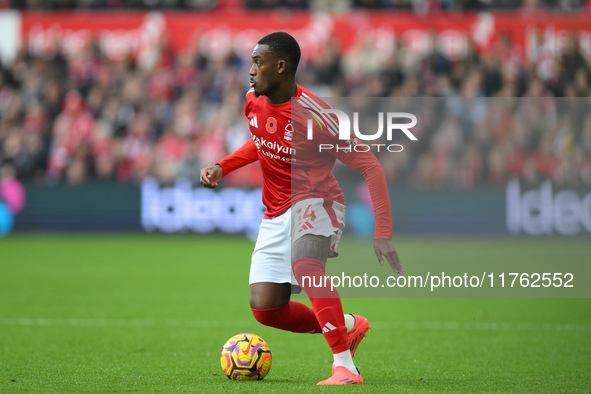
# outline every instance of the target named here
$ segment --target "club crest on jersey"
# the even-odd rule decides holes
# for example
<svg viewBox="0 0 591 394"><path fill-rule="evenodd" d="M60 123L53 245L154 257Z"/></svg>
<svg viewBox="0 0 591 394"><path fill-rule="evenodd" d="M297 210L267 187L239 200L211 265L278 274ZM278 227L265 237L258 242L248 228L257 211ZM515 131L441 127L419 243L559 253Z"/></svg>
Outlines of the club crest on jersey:
<svg viewBox="0 0 591 394"><path fill-rule="evenodd" d="M291 122L292 121L290 121L285 128L284 140L288 141L292 141L293 135L293 126Z"/></svg>
<svg viewBox="0 0 591 394"><path fill-rule="evenodd" d="M267 120L266 126L266 130L271 134L275 133L277 130L277 122L275 118L273 117L269 117Z"/></svg>

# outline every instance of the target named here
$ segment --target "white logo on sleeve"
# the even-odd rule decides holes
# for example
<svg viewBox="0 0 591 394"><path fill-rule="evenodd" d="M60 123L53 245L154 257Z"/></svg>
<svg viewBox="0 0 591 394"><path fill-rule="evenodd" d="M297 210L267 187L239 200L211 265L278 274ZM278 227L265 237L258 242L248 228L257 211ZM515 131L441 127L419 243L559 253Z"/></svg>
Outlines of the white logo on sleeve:
<svg viewBox="0 0 591 394"><path fill-rule="evenodd" d="M322 329L322 332L325 333L336 329L336 327L329 322L328 321Z"/></svg>
<svg viewBox="0 0 591 394"><path fill-rule="evenodd" d="M258 128L257 118L256 114L250 121L249 124L254 127L257 128Z"/></svg>

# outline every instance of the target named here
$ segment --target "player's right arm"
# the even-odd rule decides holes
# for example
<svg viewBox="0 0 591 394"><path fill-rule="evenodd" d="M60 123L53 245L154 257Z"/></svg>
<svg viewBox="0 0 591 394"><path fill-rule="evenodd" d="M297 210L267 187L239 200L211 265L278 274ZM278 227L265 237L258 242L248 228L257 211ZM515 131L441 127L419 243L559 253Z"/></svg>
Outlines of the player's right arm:
<svg viewBox="0 0 591 394"><path fill-rule="evenodd" d="M245 144L234 152L218 162L213 166L203 168L200 172L200 183L205 187L210 188L214 188L218 186L220 180L226 175L235 170L258 160L258 154L256 146L251 138Z"/></svg>

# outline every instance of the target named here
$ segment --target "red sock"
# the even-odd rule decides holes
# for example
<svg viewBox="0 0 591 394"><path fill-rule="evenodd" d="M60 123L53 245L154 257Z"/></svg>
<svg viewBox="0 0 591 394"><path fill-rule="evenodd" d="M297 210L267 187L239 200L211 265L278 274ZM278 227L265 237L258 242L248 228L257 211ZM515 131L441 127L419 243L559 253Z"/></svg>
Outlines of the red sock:
<svg viewBox="0 0 591 394"><path fill-rule="evenodd" d="M288 331L299 333L321 333L322 331L314 312L310 307L302 303L294 301L290 301L289 303L275 308L267 309L251 309L256 320L262 324L268 326Z"/></svg>
<svg viewBox="0 0 591 394"><path fill-rule="evenodd" d="M312 308L321 327L325 338L332 350L333 354L340 353L349 349L347 330L345 324L341 301L337 290L331 288L331 283L325 275L325 267L323 263L315 259L309 258L300 258L293 262L293 270L296 278L308 296L312 305Z"/></svg>

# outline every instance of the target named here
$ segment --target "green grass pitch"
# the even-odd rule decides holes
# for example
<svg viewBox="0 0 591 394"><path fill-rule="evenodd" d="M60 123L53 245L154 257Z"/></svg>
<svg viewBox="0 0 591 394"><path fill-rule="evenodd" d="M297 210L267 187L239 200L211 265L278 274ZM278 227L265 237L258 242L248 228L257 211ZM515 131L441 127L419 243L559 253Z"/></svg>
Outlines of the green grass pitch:
<svg viewBox="0 0 591 394"><path fill-rule="evenodd" d="M329 377L332 357L322 335L293 334L261 326L252 317L248 304L248 266L253 244L246 239L228 236L102 235L13 235L0 241L0 392L283 392L294 391L341 392L344 388L316 387L316 382ZM356 362L367 384L345 389L350 392L591 392L591 299L444 299L410 298L406 299L344 299L344 310L366 315L374 327L359 348ZM423 259L460 259L482 254L493 260L509 247L516 258L555 259L559 268L561 258L581 258L581 264L589 263L591 245L587 240L533 239L402 238L396 242L406 268ZM223 343L234 334L251 331L262 336L270 345L274 357L271 372L263 381L239 382L229 381L220 370L219 355ZM346 253L348 248L366 248L369 262L374 258L371 243L342 243L340 253Z"/></svg>

